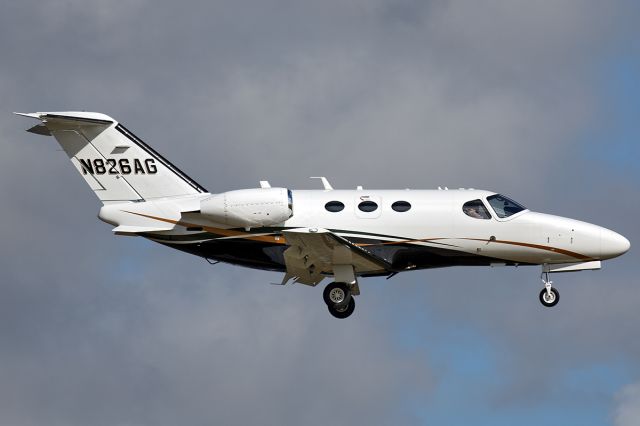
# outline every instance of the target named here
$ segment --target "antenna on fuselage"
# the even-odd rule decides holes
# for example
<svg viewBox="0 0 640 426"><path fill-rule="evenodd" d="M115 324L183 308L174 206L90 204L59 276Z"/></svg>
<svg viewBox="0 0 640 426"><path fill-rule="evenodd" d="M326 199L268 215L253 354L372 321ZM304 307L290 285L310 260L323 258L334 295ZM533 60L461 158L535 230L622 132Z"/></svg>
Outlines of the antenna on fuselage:
<svg viewBox="0 0 640 426"><path fill-rule="evenodd" d="M333 190L333 188L329 182L326 177L309 177L312 179L320 179L322 183L325 190Z"/></svg>

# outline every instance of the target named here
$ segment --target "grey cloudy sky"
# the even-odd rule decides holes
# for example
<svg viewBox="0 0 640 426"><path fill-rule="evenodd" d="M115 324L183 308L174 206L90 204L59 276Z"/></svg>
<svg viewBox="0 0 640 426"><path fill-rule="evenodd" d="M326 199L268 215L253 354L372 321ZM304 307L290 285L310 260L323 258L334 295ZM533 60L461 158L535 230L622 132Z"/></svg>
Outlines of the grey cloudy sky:
<svg viewBox="0 0 640 426"><path fill-rule="evenodd" d="M212 192L254 186L262 179L293 188L318 187L307 176L327 175L336 187L422 188L474 186L507 193L532 208L598 223L640 242L635 212L639 211L638 134L640 52L637 47L639 10L634 1L464 1L366 0L312 2L276 1L25 1L0 4L0 193L2 204L0 267L3 273L0 297L0 423L9 425L340 424L540 424L594 424L637 425L640 408L640 343L635 249L598 272L562 275L554 278L563 298L555 310L544 310L537 301L538 269L450 269L403 274L391 280L364 280L356 314L346 322L331 319L321 301L320 290L299 286L273 287L280 275L217 265L138 239L117 237L95 217L100 206L53 140L23 132L31 123L11 115L11 111L90 110L114 116Z"/></svg>

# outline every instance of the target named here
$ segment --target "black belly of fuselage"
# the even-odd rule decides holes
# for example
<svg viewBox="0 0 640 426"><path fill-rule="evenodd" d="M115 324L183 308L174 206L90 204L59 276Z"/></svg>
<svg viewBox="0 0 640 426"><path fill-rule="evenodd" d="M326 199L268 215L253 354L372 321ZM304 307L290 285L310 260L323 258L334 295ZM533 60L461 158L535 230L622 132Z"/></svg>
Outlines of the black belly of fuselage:
<svg viewBox="0 0 640 426"><path fill-rule="evenodd" d="M515 263L501 259L471 254L449 247L436 247L404 243L380 245L374 240L358 238L347 238L354 244L372 244L362 248L372 255L381 259L392 266L387 273L373 275L385 275L389 273L418 269L425 269L455 266L487 266L497 263L509 265L515 265ZM178 243L170 241L156 241L166 246L210 260L224 262L240 266L264 270L285 272L286 268L284 257L284 251L290 247L286 245L243 239L213 240L201 242L185 243Z"/></svg>

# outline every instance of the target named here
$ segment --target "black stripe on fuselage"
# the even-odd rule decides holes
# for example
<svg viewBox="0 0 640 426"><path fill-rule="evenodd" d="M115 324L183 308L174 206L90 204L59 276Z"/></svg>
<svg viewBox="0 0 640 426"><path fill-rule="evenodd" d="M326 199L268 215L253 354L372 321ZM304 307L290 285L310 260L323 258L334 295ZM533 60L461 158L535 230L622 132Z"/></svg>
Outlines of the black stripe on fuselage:
<svg viewBox="0 0 640 426"><path fill-rule="evenodd" d="M168 239L158 242L169 247L205 258L258 269L277 271L286 271L283 253L290 246L246 239L231 239L219 240L215 239L187 244ZM456 266L488 266L494 263L502 263L508 265L526 265L526 263L516 263L512 261L475 254L449 248L420 245L405 243L400 243L392 245L382 245L370 246L363 248L367 253L391 265L389 272L417 269L425 269ZM376 242L369 239L355 239L345 238L354 243L371 243ZM157 235L148 234L143 236L157 240Z"/></svg>
<svg viewBox="0 0 640 426"><path fill-rule="evenodd" d="M207 193L207 190L188 176L156 151L127 129L122 124L118 124L115 128L128 139L145 151L151 156L157 160L166 167L197 191L201 193Z"/></svg>

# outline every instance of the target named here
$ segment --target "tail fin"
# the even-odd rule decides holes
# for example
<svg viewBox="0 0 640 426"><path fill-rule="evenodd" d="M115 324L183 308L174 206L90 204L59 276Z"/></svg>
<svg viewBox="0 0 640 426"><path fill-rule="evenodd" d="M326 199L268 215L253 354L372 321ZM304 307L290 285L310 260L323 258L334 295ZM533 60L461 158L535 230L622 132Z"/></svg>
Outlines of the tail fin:
<svg viewBox="0 0 640 426"><path fill-rule="evenodd" d="M54 136L69 157L72 163L102 202L147 200L157 198L208 193L205 189L173 165L123 126L107 115L87 112L39 112L29 114L15 113L43 121L27 131L34 133Z"/></svg>

